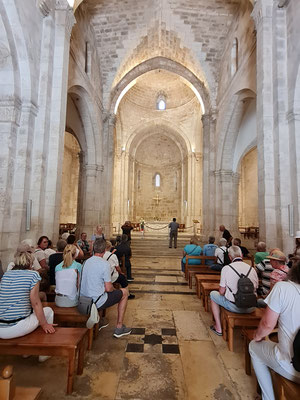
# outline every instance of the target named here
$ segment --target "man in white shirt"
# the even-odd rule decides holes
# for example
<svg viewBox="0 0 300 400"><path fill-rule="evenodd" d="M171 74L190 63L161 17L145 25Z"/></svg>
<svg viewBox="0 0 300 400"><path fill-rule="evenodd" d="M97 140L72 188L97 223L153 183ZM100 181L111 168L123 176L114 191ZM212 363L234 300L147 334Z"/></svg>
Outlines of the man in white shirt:
<svg viewBox="0 0 300 400"><path fill-rule="evenodd" d="M255 269L243 262L241 250L238 246L231 246L228 251L229 257L232 261L230 265L227 265L222 268L219 291L212 291L210 294L212 311L215 322L215 324L210 327L213 332L220 336L222 335L222 331L220 315L220 306L221 306L229 311L237 313L250 313L254 311L256 307L244 308L238 308L235 303L235 299L234 294L236 294L238 289L237 287L239 278L239 274L247 275L253 284L255 292L258 286L258 278ZM231 265L238 273L238 274L229 266Z"/></svg>
<svg viewBox="0 0 300 400"><path fill-rule="evenodd" d="M227 246L226 248L227 241L225 238L221 238L219 241L219 247L216 248L214 255L216 257L217 261L217 263L210 266L210 268L217 271L221 271L224 265L224 255L227 251Z"/></svg>
<svg viewBox="0 0 300 400"><path fill-rule="evenodd" d="M300 383L300 372L296 370L291 362L294 355L293 344L296 334L300 331L300 261L292 267L288 281L277 282L266 299L264 300L267 305L265 312L254 335L254 340L250 343L249 348L253 366L260 386L262 391L262 398L265 400L275 400L270 370L271 369L289 380ZM276 325L278 321L278 343L271 341L265 341L264 338L271 333Z"/></svg>

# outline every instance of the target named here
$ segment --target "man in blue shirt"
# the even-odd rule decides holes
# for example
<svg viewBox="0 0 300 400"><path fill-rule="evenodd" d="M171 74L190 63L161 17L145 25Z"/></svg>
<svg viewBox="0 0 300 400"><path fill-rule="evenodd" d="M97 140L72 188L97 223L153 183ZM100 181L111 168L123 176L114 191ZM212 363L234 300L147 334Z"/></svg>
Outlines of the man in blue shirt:
<svg viewBox="0 0 300 400"><path fill-rule="evenodd" d="M215 250L216 250L218 246L214 244L215 240L215 237L211 236L209 236L209 243L205 245L204 244L203 251L203 256L215 256ZM214 264L214 260L205 260L205 264L208 265L212 265Z"/></svg>
<svg viewBox="0 0 300 400"><path fill-rule="evenodd" d="M114 304L118 304L117 325L113 335L118 338L131 333L131 329L126 327L123 323L124 315L126 310L128 298L128 288L114 289L111 279L110 264L102 258L105 252L106 246L106 240L99 238L95 240L93 248L94 256L90 257L85 263L82 270L82 278L80 288L80 295L93 298L94 301L98 310L105 309L114 305Z"/></svg>

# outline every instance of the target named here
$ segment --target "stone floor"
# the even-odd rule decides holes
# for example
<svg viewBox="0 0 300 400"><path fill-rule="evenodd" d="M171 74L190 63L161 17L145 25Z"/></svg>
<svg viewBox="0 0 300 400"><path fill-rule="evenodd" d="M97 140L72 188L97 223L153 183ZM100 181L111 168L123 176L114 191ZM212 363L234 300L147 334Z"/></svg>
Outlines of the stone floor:
<svg viewBox="0 0 300 400"><path fill-rule="evenodd" d="M191 400L214 399L226 400L237 399L253 399L255 394L255 380L244 373L244 359L242 338L239 331L235 332L235 353L230 353L224 340L210 332L208 328L211 323L211 315L205 312L194 290L190 290L180 272L180 259L172 257L162 259L140 258L133 259L134 283L130 284L131 292L136 295L135 300L128 301L125 324L135 328L132 335L119 339L112 338L116 315L116 306L107 312L107 316L111 324L101 332L91 351L87 353L83 376L75 376L74 391L71 396L65 396L67 365L63 359L54 357L42 364L37 363L37 356L26 359L19 357L0 356L0 368L9 363L14 365L17 384L25 386L39 386L43 388L42 400L63 399L72 398L76 399L157 400Z"/></svg>

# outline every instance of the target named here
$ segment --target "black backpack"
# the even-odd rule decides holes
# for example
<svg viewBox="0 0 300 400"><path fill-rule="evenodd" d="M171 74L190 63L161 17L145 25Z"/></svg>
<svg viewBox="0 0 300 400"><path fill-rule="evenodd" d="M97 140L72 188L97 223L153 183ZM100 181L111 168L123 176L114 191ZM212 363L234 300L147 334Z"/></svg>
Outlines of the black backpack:
<svg viewBox="0 0 300 400"><path fill-rule="evenodd" d="M235 305L239 308L245 308L256 307L257 303L257 300L255 292L253 283L252 282L248 276L249 275L252 268L252 266L251 265L248 272L246 275L242 274L240 274L234 269L232 265L228 265L239 277L239 279L237 283L237 293L236 291L235 295L229 287L228 288L233 295L235 299Z"/></svg>
<svg viewBox="0 0 300 400"><path fill-rule="evenodd" d="M229 257L228 249L225 250L225 251L221 248L222 251L224 255L224 260L222 264L223 266L228 265L232 262L231 261ZM220 258L219 260L221 261Z"/></svg>

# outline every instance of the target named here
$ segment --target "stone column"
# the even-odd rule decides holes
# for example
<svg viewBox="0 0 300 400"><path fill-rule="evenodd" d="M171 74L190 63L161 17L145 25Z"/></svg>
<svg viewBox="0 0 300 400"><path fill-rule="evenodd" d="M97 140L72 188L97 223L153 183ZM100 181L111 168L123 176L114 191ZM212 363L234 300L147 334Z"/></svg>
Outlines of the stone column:
<svg viewBox="0 0 300 400"><path fill-rule="evenodd" d="M252 15L255 21L257 33L257 134L258 168L258 203L259 207L258 211L260 234L260 239L267 241L268 247L277 246L277 241L276 191L275 172L275 166L274 139L273 134L274 130L273 89L273 28L273 8L274 4L273 0L257 0Z"/></svg>
<svg viewBox="0 0 300 400"><path fill-rule="evenodd" d="M103 123L103 155L104 171L103 184L105 188L104 195L102 200L103 202L101 205L102 212L101 213L101 223L105 228L105 232L107 236L111 235L112 231L111 221L112 207L112 201L114 169L114 140L115 132L116 118L115 114L108 112L104 114Z"/></svg>
<svg viewBox="0 0 300 400"><path fill-rule="evenodd" d="M45 190L43 218L42 232L49 234L55 241L57 238L59 223L61 192L62 168L64 145L64 136L66 117L67 84L68 80L69 53L70 36L75 20L72 9L69 6L67 0L56 0L55 9L55 24L53 77L50 120L49 141L47 151L48 155L48 159L45 183Z"/></svg>

